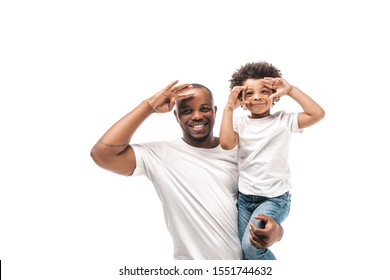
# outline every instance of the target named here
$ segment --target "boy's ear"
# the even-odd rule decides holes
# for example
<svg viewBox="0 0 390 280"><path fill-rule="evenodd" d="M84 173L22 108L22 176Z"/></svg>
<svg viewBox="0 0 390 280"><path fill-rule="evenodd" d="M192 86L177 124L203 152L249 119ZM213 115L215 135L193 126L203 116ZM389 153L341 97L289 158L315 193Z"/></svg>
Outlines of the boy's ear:
<svg viewBox="0 0 390 280"><path fill-rule="evenodd" d="M278 102L280 100L280 96L276 96L278 97L272 99L272 106L274 106L276 102Z"/></svg>

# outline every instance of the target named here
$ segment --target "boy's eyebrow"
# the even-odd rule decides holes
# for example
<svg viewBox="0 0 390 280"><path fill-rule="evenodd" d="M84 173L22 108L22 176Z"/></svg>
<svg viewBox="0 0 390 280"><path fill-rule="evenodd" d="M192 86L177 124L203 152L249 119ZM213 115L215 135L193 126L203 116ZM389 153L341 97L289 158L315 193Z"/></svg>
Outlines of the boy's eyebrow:
<svg viewBox="0 0 390 280"><path fill-rule="evenodd" d="M266 89L270 89L270 88L266 86L263 86L262 85L261 90Z"/></svg>

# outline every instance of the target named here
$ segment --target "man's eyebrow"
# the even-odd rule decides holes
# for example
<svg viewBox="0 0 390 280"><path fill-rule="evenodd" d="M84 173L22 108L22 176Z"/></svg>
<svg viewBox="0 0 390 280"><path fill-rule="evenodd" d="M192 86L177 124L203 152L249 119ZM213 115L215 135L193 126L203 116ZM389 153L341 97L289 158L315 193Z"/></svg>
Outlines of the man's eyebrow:
<svg viewBox="0 0 390 280"><path fill-rule="evenodd" d="M187 105L181 105L183 106L179 106L180 111L181 110L191 108L191 106Z"/></svg>

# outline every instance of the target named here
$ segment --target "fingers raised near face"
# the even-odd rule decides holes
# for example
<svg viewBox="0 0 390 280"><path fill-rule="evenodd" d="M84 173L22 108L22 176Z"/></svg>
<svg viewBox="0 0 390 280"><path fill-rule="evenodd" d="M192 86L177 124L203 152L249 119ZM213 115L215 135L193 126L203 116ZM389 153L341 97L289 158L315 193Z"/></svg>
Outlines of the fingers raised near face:
<svg viewBox="0 0 390 280"><path fill-rule="evenodd" d="M171 90L174 85L178 83L178 80L176 80L172 82L167 86L163 89L163 91L167 91Z"/></svg>
<svg viewBox="0 0 390 280"><path fill-rule="evenodd" d="M231 91L231 97L235 98L239 98L240 93L243 94L246 92L247 87L245 86L235 86Z"/></svg>
<svg viewBox="0 0 390 280"><path fill-rule="evenodd" d="M193 88L193 85L190 85L187 83L184 84L180 85L176 87L175 88L175 96L174 98L178 100L186 99L194 96L196 93L189 90Z"/></svg>
<svg viewBox="0 0 390 280"><path fill-rule="evenodd" d="M178 93L176 97L177 101L178 100L186 99L192 97L197 93L193 92L187 92L185 93Z"/></svg>
<svg viewBox="0 0 390 280"><path fill-rule="evenodd" d="M162 90L159 92L163 95L171 98L177 95L181 90L192 87L192 86L187 83L185 83L175 86L178 82L178 80L176 80L172 82Z"/></svg>
<svg viewBox="0 0 390 280"><path fill-rule="evenodd" d="M282 79L280 78L272 78L266 77L262 79L261 80L261 84L271 89L275 89L282 84Z"/></svg>
<svg viewBox="0 0 390 280"><path fill-rule="evenodd" d="M172 92L177 93L178 93L183 90L186 89L192 88L194 86L187 84L189 83L185 83L178 85L172 88Z"/></svg>
<svg viewBox="0 0 390 280"><path fill-rule="evenodd" d="M166 97L170 97L171 95L172 89L174 86L174 85L178 83L178 80L176 80L172 82L163 89L156 94L158 95L160 94Z"/></svg>

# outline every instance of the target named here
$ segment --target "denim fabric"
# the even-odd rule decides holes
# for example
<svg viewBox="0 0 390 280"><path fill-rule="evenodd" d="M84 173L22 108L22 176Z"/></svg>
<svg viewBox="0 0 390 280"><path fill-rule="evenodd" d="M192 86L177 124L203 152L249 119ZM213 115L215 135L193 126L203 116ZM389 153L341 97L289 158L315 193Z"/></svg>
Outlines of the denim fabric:
<svg viewBox="0 0 390 280"><path fill-rule="evenodd" d="M282 223L287 217L290 211L291 197L290 193L287 192L280 196L272 198L252 195L245 195L239 192L238 195L238 231L244 255L244 259L251 260L275 260L276 258L271 250L258 248L250 243L249 223L254 222L258 227L265 228L261 221L254 219L255 216L262 214L272 217L278 224Z"/></svg>

